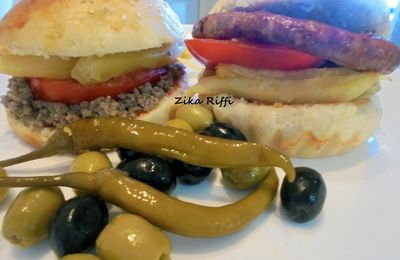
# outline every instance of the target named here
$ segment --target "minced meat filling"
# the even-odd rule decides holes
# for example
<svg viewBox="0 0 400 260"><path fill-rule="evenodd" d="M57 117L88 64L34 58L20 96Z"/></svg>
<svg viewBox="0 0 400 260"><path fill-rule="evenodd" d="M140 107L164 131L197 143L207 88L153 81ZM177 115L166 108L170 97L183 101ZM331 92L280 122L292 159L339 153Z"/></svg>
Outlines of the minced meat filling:
<svg viewBox="0 0 400 260"><path fill-rule="evenodd" d="M109 97L103 97L87 102L86 101L76 105L68 105L61 103L48 102L34 99L33 95L27 82L24 78L12 78L9 80L8 91L6 95L1 97L1 101L10 113L11 113L18 119L30 124L34 128L41 128L46 126L59 127L65 124L73 122L80 118L89 118L103 116L124 116L137 117L139 114L147 112L155 108L173 86L177 78L181 77L183 73L182 65L176 64L169 67L170 71L167 75L163 76L159 82L154 85L147 83L137 88L132 92L119 95L116 100Z"/></svg>

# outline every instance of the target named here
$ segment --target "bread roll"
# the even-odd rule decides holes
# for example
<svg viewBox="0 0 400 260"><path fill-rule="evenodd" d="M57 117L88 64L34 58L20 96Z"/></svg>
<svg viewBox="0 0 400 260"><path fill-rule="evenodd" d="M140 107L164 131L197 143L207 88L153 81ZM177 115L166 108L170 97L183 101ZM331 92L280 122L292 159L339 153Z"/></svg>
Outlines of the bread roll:
<svg viewBox="0 0 400 260"><path fill-rule="evenodd" d="M251 141L267 145L282 152L291 157L306 158L325 157L343 153L352 149L364 142L373 135L380 123L382 113L379 99L376 95L371 98L358 100L346 103L290 105L268 105L248 102L243 99L236 99L234 105L225 107L212 106L216 120L234 125L240 129L246 136Z"/></svg>
<svg viewBox="0 0 400 260"><path fill-rule="evenodd" d="M159 0L148 0L144 1L134 0L70 0L66 1L56 0L43 0L39 1L21 0L4 18L0 25L0 55L25 55L70 57L101 56L108 54L137 51L152 48L160 47L164 44L174 45L175 49L183 43L183 28L177 16L165 1Z"/></svg>

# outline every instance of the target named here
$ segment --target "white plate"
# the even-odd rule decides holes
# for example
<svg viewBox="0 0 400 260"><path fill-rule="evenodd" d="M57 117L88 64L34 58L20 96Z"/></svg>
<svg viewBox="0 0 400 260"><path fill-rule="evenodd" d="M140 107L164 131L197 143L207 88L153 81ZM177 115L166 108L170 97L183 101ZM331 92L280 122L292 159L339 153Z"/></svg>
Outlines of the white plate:
<svg viewBox="0 0 400 260"><path fill-rule="evenodd" d="M275 201L273 206L269 211L261 216L247 228L239 233L227 237L215 239L191 239L168 234L173 244L172 260L207 259L272 259L276 260L303 259L332 259L373 260L377 259L394 260L400 259L400 250L398 250L398 240L400 236L400 209L398 205L400 178L399 166L400 150L400 121L398 115L400 108L399 100L400 94L400 69L392 76L392 81L385 81L380 94L384 112L383 121L375 136L355 150L344 155L326 159L302 160L294 160L295 166L308 166L316 169L322 173L327 184L328 194L324 210L318 218L306 224L293 224L281 212L279 197ZM213 175L203 184L193 187L178 186L173 195L189 201L211 205L220 205L235 201L246 193L228 191L221 185L219 177ZM28 175L59 174L67 171L73 157L67 156L56 156L51 158L7 168L9 175L15 176ZM52 260L57 258L51 251L46 240L33 248L23 250L12 246L0 236L0 259L37 259ZM24 144L16 138L6 122L3 107L0 106L0 160L29 152L32 148ZM2 219L7 206L18 191L14 189L5 203L0 206L0 219ZM5 94L7 77L0 74L0 95ZM114 163L119 162L114 154L110 154ZM64 189L68 197L73 193L68 189Z"/></svg>

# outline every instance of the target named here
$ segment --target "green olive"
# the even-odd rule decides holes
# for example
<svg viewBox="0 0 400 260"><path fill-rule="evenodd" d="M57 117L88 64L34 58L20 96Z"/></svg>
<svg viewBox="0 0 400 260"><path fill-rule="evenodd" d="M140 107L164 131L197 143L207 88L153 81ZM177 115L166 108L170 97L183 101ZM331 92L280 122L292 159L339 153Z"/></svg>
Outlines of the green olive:
<svg viewBox="0 0 400 260"><path fill-rule="evenodd" d="M100 258L96 256L89 254L71 254L69 255L64 256L59 260L100 260Z"/></svg>
<svg viewBox="0 0 400 260"><path fill-rule="evenodd" d="M0 188L0 203L2 203L6 198L7 197L9 188ZM0 177L7 177L7 175L3 168L0 167Z"/></svg>
<svg viewBox="0 0 400 260"><path fill-rule="evenodd" d="M229 169L221 169L224 184L231 188L241 190L250 188L256 185L262 181L267 175L269 168L267 167L250 167L252 168Z"/></svg>
<svg viewBox="0 0 400 260"><path fill-rule="evenodd" d="M135 259L158 260L165 260L170 259L171 245L170 241L161 230L151 224L146 220L136 215L130 214L121 214L112 220L112 221L100 234L96 242L96 249L102 259L113 260Z"/></svg>
<svg viewBox="0 0 400 260"><path fill-rule="evenodd" d="M92 151L90 152L86 152L81 154L77 157L75 158L70 167L70 171L75 172L93 173L99 170L110 168L112 168L112 165L107 155L101 152L96 151ZM77 195L83 195L87 193L77 190L73 190L75 191Z"/></svg>
<svg viewBox="0 0 400 260"><path fill-rule="evenodd" d="M187 121L180 119L174 119L169 121L168 121L164 124L167 126L169 126L186 130L193 132L193 128L191 126Z"/></svg>
<svg viewBox="0 0 400 260"><path fill-rule="evenodd" d="M96 151L93 151L89 152L83 153L76 157L75 159L72 163L70 170L74 172L81 172L92 173L102 169L111 168L112 168L112 165L107 155L101 152Z"/></svg>
<svg viewBox="0 0 400 260"><path fill-rule="evenodd" d="M186 121L190 124L194 131L200 131L205 129L213 123L213 115L211 111L205 107L201 105L184 105L179 108L176 112L175 117Z"/></svg>
<svg viewBox="0 0 400 260"><path fill-rule="evenodd" d="M2 231L4 238L13 244L26 248L34 245L47 237L50 223L56 212L64 201L64 197L59 187L50 187L48 188L29 188L21 191L15 199L10 205L3 220Z"/></svg>

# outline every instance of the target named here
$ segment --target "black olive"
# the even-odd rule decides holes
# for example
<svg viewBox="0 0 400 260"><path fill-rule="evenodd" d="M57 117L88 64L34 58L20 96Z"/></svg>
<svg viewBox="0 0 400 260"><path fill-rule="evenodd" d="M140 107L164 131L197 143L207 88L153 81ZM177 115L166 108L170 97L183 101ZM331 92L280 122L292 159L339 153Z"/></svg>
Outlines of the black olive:
<svg viewBox="0 0 400 260"><path fill-rule="evenodd" d="M182 183L190 185L194 185L202 182L205 178L209 176L212 170L211 168L202 167L185 163L177 160L174 160L173 164L174 172L176 172L178 178ZM233 126L229 124L220 122L216 122L211 124L208 128L200 132L198 134L226 139L244 141L248 141L244 135L240 130Z"/></svg>
<svg viewBox="0 0 400 260"><path fill-rule="evenodd" d="M296 167L296 179L291 183L289 183L286 177L283 182L280 195L283 208L286 211L289 218L298 223L303 223L311 220L319 214L323 208L326 196L326 187L322 176L315 170L305 167Z"/></svg>
<svg viewBox="0 0 400 260"><path fill-rule="evenodd" d="M133 159L137 154L137 152L135 151L123 148L118 148L117 151L118 157L119 157L121 161Z"/></svg>
<svg viewBox="0 0 400 260"><path fill-rule="evenodd" d="M199 134L203 134L208 136L219 137L219 138L235 140L242 141L247 141L247 139L243 133L240 130L233 126L229 124L220 122L216 122L212 124L202 132Z"/></svg>
<svg viewBox="0 0 400 260"><path fill-rule="evenodd" d="M64 203L57 212L51 223L49 233L49 238L51 246L55 253L60 257L68 254L79 253L91 247L95 242L98 236L108 222L108 210L106 204L100 198L90 195L83 195L85 196L76 197L69 200Z"/></svg>
<svg viewBox="0 0 400 260"><path fill-rule="evenodd" d="M130 160L123 161L116 167L123 171L128 172L129 176L140 181L145 183L163 192L169 193L173 191L176 185L176 177L172 170L172 167L170 162L160 158L142 154Z"/></svg>
<svg viewBox="0 0 400 260"><path fill-rule="evenodd" d="M191 185L195 185L200 183L204 181L210 174L212 170L212 168L203 167L190 164L177 160L174 160L172 164L173 169L174 173L176 173L178 180L184 184Z"/></svg>

